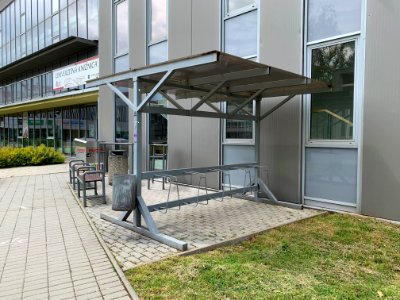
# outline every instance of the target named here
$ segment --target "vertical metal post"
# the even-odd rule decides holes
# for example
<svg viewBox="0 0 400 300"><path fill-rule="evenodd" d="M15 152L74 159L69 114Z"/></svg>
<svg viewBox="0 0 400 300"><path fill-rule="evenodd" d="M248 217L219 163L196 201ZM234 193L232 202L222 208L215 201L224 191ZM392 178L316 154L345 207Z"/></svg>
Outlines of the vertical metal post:
<svg viewBox="0 0 400 300"><path fill-rule="evenodd" d="M260 173L260 143L261 145L260 136L261 138L260 130L260 126L261 118L260 120L261 112L261 99L257 98L259 99L256 99L255 112L256 119L255 124L255 157L257 165L255 169L255 183L257 187L254 192L254 197L257 202L258 200L258 182L261 174Z"/></svg>
<svg viewBox="0 0 400 300"><path fill-rule="evenodd" d="M137 198L141 196L141 184L142 162L142 128L142 117L141 112L136 111L134 115L133 134L133 173L136 177L136 188ZM140 105L141 101L140 82L138 78L134 78L133 83L133 98L135 107L138 107ZM139 209L137 205L137 207L133 216L134 220L134 224L139 227L141 226L141 214ZM139 200L135 199L136 203L138 204L138 201Z"/></svg>

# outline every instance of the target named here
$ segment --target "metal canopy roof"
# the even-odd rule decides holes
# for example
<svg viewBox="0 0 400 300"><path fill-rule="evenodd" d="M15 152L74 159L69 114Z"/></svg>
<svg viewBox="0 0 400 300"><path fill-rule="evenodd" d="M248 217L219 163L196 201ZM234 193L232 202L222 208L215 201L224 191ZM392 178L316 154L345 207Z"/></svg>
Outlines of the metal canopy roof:
<svg viewBox="0 0 400 300"><path fill-rule="evenodd" d="M217 51L213 51L201 54L169 61L132 70L101 78L88 82L88 87L106 84L120 97L122 93L118 93L118 86L132 87L132 81L140 81L140 94L148 94L146 98L138 107L130 106L135 111L150 111L145 107L155 94L161 93L179 110L183 109L177 100L191 98L197 98L201 100L191 109L192 113L205 104L214 109L218 114L222 112L212 103L224 101L234 102L237 107L236 113L251 101L263 98L282 96L291 96L299 94L306 94L327 91L331 88L326 83L315 80L290 72L263 64ZM161 113L169 113L165 109Z"/></svg>
<svg viewBox="0 0 400 300"><path fill-rule="evenodd" d="M87 83L87 88L105 84L128 105L135 113L135 125L133 129L134 142L133 147L133 167L136 178L136 211L130 210L122 213L118 219L102 214L101 218L123 227L130 229L173 247L182 250L187 250L187 243L161 233L151 214L152 211L168 210L169 207L178 207L192 203L196 205L201 201L207 201L212 198L222 198L226 195L230 195L252 191L256 200L258 199L258 190L263 191L274 204L280 203L260 177L260 143L261 131L260 126L261 120L277 109L297 94L326 91L330 87L323 83L289 72L220 52L214 51L198 55L170 61L97 79ZM254 162L247 164L223 165L207 167L157 171L156 174L152 172L142 172L143 160L142 154L143 132L142 112L241 120L251 120L255 122L254 137L255 149ZM251 179L249 185L242 188L219 191L215 193L171 201L147 206L141 192L142 179L158 177L171 179L170 184L178 175L199 174L213 172L222 172L241 169L255 168L255 180L252 184ZM261 99L277 96L288 96L268 111L261 115ZM235 109L231 112L223 112L214 102L225 101L232 102ZM157 93L163 95L170 105L166 107L155 105L151 101ZM181 105L179 99L199 97L199 102L189 108L185 108ZM242 109L253 100L257 100L255 104L254 115ZM132 88L129 99L119 90L121 86ZM128 222L128 216L134 215L133 222ZM141 226L142 216L147 227ZM208 111L199 109L207 105Z"/></svg>

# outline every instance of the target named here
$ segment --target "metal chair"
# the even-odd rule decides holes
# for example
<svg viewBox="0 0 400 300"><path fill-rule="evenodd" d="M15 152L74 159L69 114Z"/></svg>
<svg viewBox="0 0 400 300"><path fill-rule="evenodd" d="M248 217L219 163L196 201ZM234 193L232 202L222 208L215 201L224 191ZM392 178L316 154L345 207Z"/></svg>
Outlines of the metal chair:
<svg viewBox="0 0 400 300"><path fill-rule="evenodd" d="M85 208L87 205L87 199L97 198L102 197L104 205L106 203L105 188L105 174L103 170L97 171L96 172L95 167L89 166L78 167L76 171L77 177L76 175L78 186L78 197L81 198L80 192L83 191L83 203ZM97 186L97 182L102 182L102 194L98 196ZM94 191L94 195L90 196L87 195L87 190L91 189L95 190ZM93 183L93 186L90 185Z"/></svg>
<svg viewBox="0 0 400 300"><path fill-rule="evenodd" d="M84 162L84 160L77 159L75 160L71 160L69 163L69 178L70 184L74 185L73 186L74 191L75 190L76 182L76 172L78 167L84 166L88 166L88 164Z"/></svg>

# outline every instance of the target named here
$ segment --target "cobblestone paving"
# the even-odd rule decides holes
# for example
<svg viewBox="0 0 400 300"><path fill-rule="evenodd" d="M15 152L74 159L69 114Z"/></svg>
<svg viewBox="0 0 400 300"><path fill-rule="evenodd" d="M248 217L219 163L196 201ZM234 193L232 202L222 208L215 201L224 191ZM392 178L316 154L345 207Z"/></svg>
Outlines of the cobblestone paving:
<svg viewBox="0 0 400 300"><path fill-rule="evenodd" d="M236 238L263 231L270 228L300 220L321 213L311 209L298 210L249 201L235 198L225 198L223 202L210 200L208 205L192 205L182 206L180 210L169 210L167 214L156 212L152 213L160 232L188 242L190 249L202 248ZM117 217L119 213L111 210L111 202L112 188L106 183L107 197L107 205L102 204L99 200L89 200L87 210L106 243L125 270L142 264L159 260L176 254L180 251L138 234L100 219L100 213L106 213ZM149 191L147 187L147 182L143 182L142 193L147 204L164 202L167 198L167 191L161 189L160 183L154 183ZM180 186L180 198L197 195L197 189ZM177 195L174 188L173 190L175 199Z"/></svg>
<svg viewBox="0 0 400 300"><path fill-rule="evenodd" d="M63 176L63 175L43 175L11 177L0 180L0 299L131 299L82 211L75 201ZM41 171L32 168L34 174L48 172L48 167Z"/></svg>

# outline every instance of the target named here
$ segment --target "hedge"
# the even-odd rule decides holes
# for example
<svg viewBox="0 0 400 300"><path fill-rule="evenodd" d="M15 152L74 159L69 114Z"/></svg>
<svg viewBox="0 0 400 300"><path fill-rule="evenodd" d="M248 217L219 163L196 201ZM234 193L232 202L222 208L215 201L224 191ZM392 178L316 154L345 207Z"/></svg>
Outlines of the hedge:
<svg viewBox="0 0 400 300"><path fill-rule="evenodd" d="M23 166L31 166L63 163L65 159L64 155L52 148L47 147L43 145L39 145L41 146L35 147L16 148L4 147L0 148L0 168L14 167Z"/></svg>

